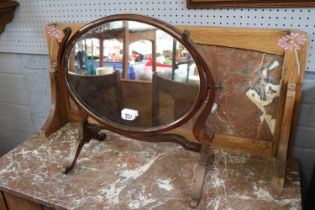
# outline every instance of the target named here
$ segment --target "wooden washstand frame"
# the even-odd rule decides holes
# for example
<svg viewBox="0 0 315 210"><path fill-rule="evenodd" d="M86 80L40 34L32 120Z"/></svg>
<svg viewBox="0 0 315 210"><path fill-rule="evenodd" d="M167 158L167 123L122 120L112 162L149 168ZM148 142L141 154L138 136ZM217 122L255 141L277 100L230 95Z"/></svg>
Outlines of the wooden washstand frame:
<svg viewBox="0 0 315 210"><path fill-rule="evenodd" d="M202 45L214 45L255 51L284 56L282 79L282 88L280 94L278 111L277 116L276 132L272 142L268 142L257 139L251 139L234 136L225 135L220 133L215 133L213 138L211 147L258 156L266 158L274 158L277 172L277 176L272 180L277 187L283 187L285 183L287 159L290 157L290 153L294 128L298 112L301 95L308 46L307 42L298 52L301 70L297 75L297 68L294 51L286 51L277 45L278 40L289 33L294 32L307 35L303 31L289 30L253 29L245 28L218 28L191 26L178 26L177 28L182 32L186 30L190 33L190 38L196 43ZM57 42L52 40L46 32L48 46L48 50L51 63L50 77L51 85L51 109L47 120L40 132L43 137L49 136L61 127L68 122L75 122L79 121L78 115L70 108L70 104L64 76L57 65L60 56L57 52L61 50ZM72 28L72 35L84 25L82 24L71 24L61 23L56 25L60 29ZM189 131L182 129L183 135L194 138ZM95 119L88 118L88 122L95 122Z"/></svg>

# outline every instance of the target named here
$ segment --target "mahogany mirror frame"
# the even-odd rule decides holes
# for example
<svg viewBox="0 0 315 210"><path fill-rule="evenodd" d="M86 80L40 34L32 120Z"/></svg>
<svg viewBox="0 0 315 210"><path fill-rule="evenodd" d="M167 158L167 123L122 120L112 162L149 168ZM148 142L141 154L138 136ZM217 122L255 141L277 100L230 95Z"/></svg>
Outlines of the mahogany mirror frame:
<svg viewBox="0 0 315 210"><path fill-rule="evenodd" d="M171 142L180 144L186 149L200 153L200 158L196 173L196 178L194 187L192 191L192 196L191 207L197 207L200 201L206 168L209 162L209 150L213 137L213 133L204 127L207 118L211 111L215 96L215 85L210 70L201 54L198 51L191 40L187 31L181 32L173 26L169 24L153 18L134 14L119 14L102 18L85 25L70 37L71 29L67 27L64 31L64 36L59 48L58 55L58 62L57 66L67 87L67 92L76 104L79 114L80 119L79 126L79 135L76 152L73 161L66 169L66 174L72 171L83 146L92 139L102 141L106 139L106 134L99 132L105 129L129 137L139 140L150 142ZM133 129L133 127L117 126L117 123L106 120L96 113L92 111L82 103L69 81L68 72L68 59L74 45L85 33L103 24L109 23L115 21L135 21L151 25L165 32L170 35L184 46L191 55L196 64L199 75L200 82L198 94L192 106L189 111L178 119L168 124L155 127L140 129ZM199 143L193 141L189 141L186 137L180 134L169 132L187 123L195 114L196 116L192 130L192 134ZM90 117L94 120L92 124L89 120Z"/></svg>
<svg viewBox="0 0 315 210"><path fill-rule="evenodd" d="M202 57L194 46L194 43L190 40L188 32L183 33L171 25L153 18L134 14L119 14L105 17L92 22L84 26L80 29L67 41L67 34L71 32L66 32L62 45L61 51L59 54L60 59L59 68L64 76L68 90L68 91L75 102L78 106L81 112L84 112L102 124L105 128L121 134L123 135L132 136L140 134L146 134L159 133L171 130L184 124L194 115L199 111L207 96L211 99L208 105L212 106L214 99L214 82L210 70ZM136 21L148 24L164 31L175 38L178 41L185 46L185 47L190 53L194 61L195 60L199 75L200 81L200 87L195 101L192 107L185 115L173 122L162 126L143 129L131 129L128 127L118 127L114 123L105 120L101 117L87 108L85 106L78 98L69 81L67 74L67 59L73 46L83 34L94 28L106 23L112 22L115 21Z"/></svg>

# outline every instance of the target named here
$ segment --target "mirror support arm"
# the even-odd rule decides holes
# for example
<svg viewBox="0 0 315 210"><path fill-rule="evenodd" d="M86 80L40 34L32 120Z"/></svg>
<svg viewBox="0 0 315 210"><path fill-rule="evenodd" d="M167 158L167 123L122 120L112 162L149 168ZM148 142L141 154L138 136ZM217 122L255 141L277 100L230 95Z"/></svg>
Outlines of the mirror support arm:
<svg viewBox="0 0 315 210"><path fill-rule="evenodd" d="M104 128L102 126L98 125L93 125L88 123L87 120L83 120L85 121L80 122L79 131L79 135L77 141L77 148L72 162L70 166L66 167L66 169L64 173L66 174L70 173L73 169L84 145L92 140L103 141L107 138L107 135L100 131Z"/></svg>

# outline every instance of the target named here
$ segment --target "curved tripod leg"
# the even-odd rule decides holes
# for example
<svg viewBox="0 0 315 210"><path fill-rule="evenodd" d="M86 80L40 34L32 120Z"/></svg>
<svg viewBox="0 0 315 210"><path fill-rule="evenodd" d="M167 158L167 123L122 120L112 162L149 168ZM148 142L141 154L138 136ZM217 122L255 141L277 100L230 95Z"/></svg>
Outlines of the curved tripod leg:
<svg viewBox="0 0 315 210"><path fill-rule="evenodd" d="M70 166L66 167L66 169L64 173L67 174L72 171L72 170L74 167L80 153L83 147L86 142L86 141L83 140L85 139L81 139L78 146L76 151L75 156Z"/></svg>
<svg viewBox="0 0 315 210"><path fill-rule="evenodd" d="M89 122L86 121L82 122L79 128L79 137L78 139L79 143L73 160L70 166L66 167L66 169L64 173L67 174L72 171L75 165L81 151L85 143L87 143L92 139L99 141L103 141L106 139L107 135L104 133L98 133L100 132L102 128L101 126L88 124L88 123Z"/></svg>
<svg viewBox="0 0 315 210"><path fill-rule="evenodd" d="M206 171L207 167L209 163L209 156L210 144L202 144L201 147L200 155L200 159L197 167L195 176L195 180L192 192L192 199L190 203L191 208L197 208L199 204L201 198L204 182Z"/></svg>

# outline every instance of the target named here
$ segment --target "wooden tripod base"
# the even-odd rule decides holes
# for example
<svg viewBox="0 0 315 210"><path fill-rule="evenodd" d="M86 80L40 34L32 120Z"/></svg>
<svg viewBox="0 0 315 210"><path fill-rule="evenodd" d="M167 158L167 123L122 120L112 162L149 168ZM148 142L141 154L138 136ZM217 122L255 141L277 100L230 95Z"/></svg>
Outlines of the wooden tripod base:
<svg viewBox="0 0 315 210"><path fill-rule="evenodd" d="M101 126L88 124L88 122L87 121L83 121L80 126L79 133L78 141L79 143L76 150L74 158L70 166L66 167L66 170L63 172L66 174L70 173L73 169L84 145L84 144L88 143L92 140L103 141L107 138L107 135L105 133L101 133L99 132L103 129L102 128Z"/></svg>

